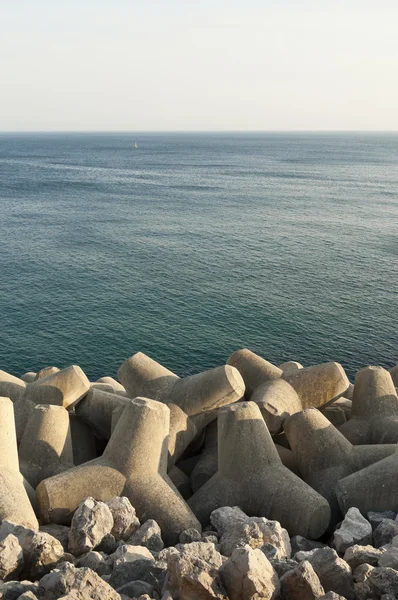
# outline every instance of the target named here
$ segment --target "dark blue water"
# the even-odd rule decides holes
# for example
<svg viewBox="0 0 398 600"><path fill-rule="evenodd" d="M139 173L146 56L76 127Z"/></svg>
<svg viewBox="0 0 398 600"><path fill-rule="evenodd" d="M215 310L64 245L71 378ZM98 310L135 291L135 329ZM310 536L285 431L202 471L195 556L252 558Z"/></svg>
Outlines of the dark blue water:
<svg viewBox="0 0 398 600"><path fill-rule="evenodd" d="M291 358L307 365L328 360L339 360L351 375L366 363L391 367L398 359L398 135L336 134L50 134L15 135L1 134L0 139L0 315L1 323L0 368L18 374L50 365L79 364L91 378L114 374L122 360L140 349L182 375L223 363L232 351L245 345L277 364Z"/></svg>

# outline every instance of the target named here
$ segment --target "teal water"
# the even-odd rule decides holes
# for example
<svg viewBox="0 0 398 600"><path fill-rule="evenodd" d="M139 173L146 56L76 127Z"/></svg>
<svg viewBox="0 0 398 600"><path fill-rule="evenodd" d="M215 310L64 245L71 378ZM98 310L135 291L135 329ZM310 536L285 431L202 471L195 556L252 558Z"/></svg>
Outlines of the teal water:
<svg viewBox="0 0 398 600"><path fill-rule="evenodd" d="M222 364L233 350L247 346L275 363L291 359L307 365L328 360L339 360L351 375L364 364L380 364L390 368L398 359L398 135L354 134L0 134L0 315L1 323L0 368L18 375L48 365L79 364L91 378L114 374L122 360L140 349L181 375Z"/></svg>

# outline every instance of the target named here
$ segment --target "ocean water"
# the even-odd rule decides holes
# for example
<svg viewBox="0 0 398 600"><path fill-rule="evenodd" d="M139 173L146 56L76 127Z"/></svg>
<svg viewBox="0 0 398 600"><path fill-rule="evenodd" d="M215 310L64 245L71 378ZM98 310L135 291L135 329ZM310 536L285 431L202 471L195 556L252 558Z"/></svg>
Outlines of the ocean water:
<svg viewBox="0 0 398 600"><path fill-rule="evenodd" d="M0 134L0 319L1 325L0 368L17 375L49 365L79 364L92 379L115 373L123 360L140 349L180 375L185 375L224 363L231 351L246 346L275 363L294 359L308 365L333 359L342 363L351 377L362 366L376 363L390 368L398 358L398 135L388 134Z"/></svg>

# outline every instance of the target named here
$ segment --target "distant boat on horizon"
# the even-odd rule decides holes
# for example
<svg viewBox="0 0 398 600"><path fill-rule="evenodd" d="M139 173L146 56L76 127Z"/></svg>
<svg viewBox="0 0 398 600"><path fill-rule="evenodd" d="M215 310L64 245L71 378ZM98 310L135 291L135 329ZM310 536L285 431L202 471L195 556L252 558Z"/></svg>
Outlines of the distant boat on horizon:
<svg viewBox="0 0 398 600"><path fill-rule="evenodd" d="M134 148L138 148L138 146L137 142L134 142Z"/></svg>

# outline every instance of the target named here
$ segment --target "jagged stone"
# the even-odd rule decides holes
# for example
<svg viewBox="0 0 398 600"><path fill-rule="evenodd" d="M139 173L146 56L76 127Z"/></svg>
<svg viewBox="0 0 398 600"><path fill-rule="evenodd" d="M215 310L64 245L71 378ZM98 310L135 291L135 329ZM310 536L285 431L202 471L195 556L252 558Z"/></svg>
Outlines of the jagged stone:
<svg viewBox="0 0 398 600"><path fill-rule="evenodd" d="M49 534L44 532L30 531L19 540L23 551L24 561L24 567L23 572L29 578L38 579L52 570L64 557L64 550L60 542Z"/></svg>
<svg viewBox="0 0 398 600"><path fill-rule="evenodd" d="M6 581L15 578L21 573L23 566L23 552L17 537L12 534L8 534L5 538L0 541L0 578Z"/></svg>
<svg viewBox="0 0 398 600"><path fill-rule="evenodd" d="M353 572L359 566L363 564L368 564L372 566L378 566L378 562L380 558L383 554L382 550L377 549L370 545L359 545L355 544L355 545L349 547L345 552L343 559L350 566Z"/></svg>
<svg viewBox="0 0 398 600"><path fill-rule="evenodd" d="M95 551L91 551L87 553L80 556L76 562L76 567L80 568L85 567L89 568L94 571L100 576L106 575L110 575L112 572L113 562L113 558L109 557L104 553Z"/></svg>
<svg viewBox="0 0 398 600"><path fill-rule="evenodd" d="M343 554L349 547L357 544L364 546L372 543L372 528L370 524L361 514L357 508L353 507L348 510L342 523L339 529L334 532L333 544L337 551Z"/></svg>
<svg viewBox="0 0 398 600"><path fill-rule="evenodd" d="M128 539L128 543L132 545L140 546L144 546L148 548L151 552L158 552L162 550L164 546L163 542L160 528L156 521L149 519Z"/></svg>
<svg viewBox="0 0 398 600"><path fill-rule="evenodd" d="M37 596L32 592L31 591L27 591L20 595L17 600L37 600Z"/></svg>
<svg viewBox="0 0 398 600"><path fill-rule="evenodd" d="M159 597L153 585L144 581L137 580L135 581L131 581L119 587L117 591L119 594L127 596L129 598L135 598L143 600L147 598L150 600L156 595L159 599Z"/></svg>
<svg viewBox="0 0 398 600"><path fill-rule="evenodd" d="M115 497L105 502L112 513L114 524L111 533L115 538L117 540L126 540L140 528L140 523L135 511L127 497Z"/></svg>
<svg viewBox="0 0 398 600"><path fill-rule="evenodd" d="M345 596L349 600L355 600L355 595L353 585L352 574L351 569L347 563L337 555L336 551L328 547L314 550L312 555L307 559L313 567L320 580L325 592L332 591Z"/></svg>
<svg viewBox="0 0 398 600"><path fill-rule="evenodd" d="M362 565L355 571L354 575L355 581L361 585L356 588L360 594L361 600L373 600L381 598L384 594L389 595L395 599L398 595L398 573L395 569L384 567L373 567L369 565Z"/></svg>
<svg viewBox="0 0 398 600"><path fill-rule="evenodd" d="M257 598L263 600L271 600L275 598L279 592L279 582L278 577L271 564L262 551L245 546L244 548L238 548L234 550L231 556L221 567L219 571L220 577L226 591L230 600L251 600Z"/></svg>
<svg viewBox="0 0 398 600"><path fill-rule="evenodd" d="M373 566L385 567L389 567L398 570L398 547L391 544L387 544L389 545L383 546L380 550L382 555L379 557L378 564Z"/></svg>
<svg viewBox="0 0 398 600"><path fill-rule="evenodd" d="M284 600L316 600L324 594L324 590L318 577L310 563L308 561L304 561L291 570L290 570L282 576L280 581L281 591L281 595Z"/></svg>
<svg viewBox="0 0 398 600"><path fill-rule="evenodd" d="M38 583L33 583L30 581L24 580L22 581L18 581L0 582L0 598L3 600L16 600L23 594L30 592L37 596L38 588Z"/></svg>
<svg viewBox="0 0 398 600"><path fill-rule="evenodd" d="M308 540L308 539L302 536L296 535L298 536L294 536L290 539L291 547L291 552L294 556L297 552L304 551L306 552L312 550L325 547L326 545L320 542L312 540Z"/></svg>
<svg viewBox="0 0 398 600"><path fill-rule="evenodd" d="M278 557L278 549L272 544L268 542L259 548L261 550L268 560L277 559Z"/></svg>
<svg viewBox="0 0 398 600"><path fill-rule="evenodd" d="M107 583L93 571L88 568L77 568L69 563L64 563L60 569L55 569L41 579L39 583L38 594L39 600L56 600L74 591L82 597L86 599L97 600L120 600L120 595Z"/></svg>
<svg viewBox="0 0 398 600"><path fill-rule="evenodd" d="M136 550L128 550L125 554L120 556L116 561L114 565L113 571L109 579L109 583L113 588L118 589L122 586L132 581L144 581L154 587L160 595L167 575L167 570L166 565L162 562L156 562L144 553L144 548L138 549L136 546Z"/></svg>
<svg viewBox="0 0 398 600"><path fill-rule="evenodd" d="M117 542L115 538L111 533L107 533L102 539L100 543L96 548L97 551L103 552L108 555L112 554L116 551L119 542Z"/></svg>
<svg viewBox="0 0 398 600"><path fill-rule="evenodd" d="M278 576L280 578L286 573L291 570L297 567L298 563L295 560L291 559L270 559L270 561Z"/></svg>
<svg viewBox="0 0 398 600"><path fill-rule="evenodd" d="M331 591L326 594L320 597L318 600L346 600L346 598L332 591Z"/></svg>
<svg viewBox="0 0 398 600"><path fill-rule="evenodd" d="M85 501L81 502L73 517L69 534L69 550L73 555L77 556L90 551L99 546L105 535L110 533L114 525L112 513L108 506L104 502L97 501L92 498L87 498Z"/></svg>
<svg viewBox="0 0 398 600"><path fill-rule="evenodd" d="M179 541L182 545L187 543L203 541L201 533L195 529L189 529L182 532L179 537ZM218 541L216 537L216 544L217 542ZM206 536L206 540L208 537L210 536Z"/></svg>
<svg viewBox="0 0 398 600"><path fill-rule="evenodd" d="M220 541L221 553L225 556L230 556L235 548L242 547L248 544L252 549L259 548L265 544L270 543L276 547L278 551L277 558L290 558L291 552L290 542L288 532L276 521L269 520L263 517L249 517L237 507L222 507L212 512L211 517L211 522L221 536Z"/></svg>
<svg viewBox="0 0 398 600"><path fill-rule="evenodd" d="M367 520L369 521L372 526L373 531L376 529L383 519L395 520L396 516L397 516L395 512L393 511L388 510L386 511L381 512L369 511L367 514Z"/></svg>
<svg viewBox="0 0 398 600"><path fill-rule="evenodd" d="M222 557L212 544L200 542L192 542L194 543L182 545L178 555L173 553L169 555L167 564L168 566L168 588L174 597L186 600L228 600L227 596L220 579L218 572L223 562Z"/></svg>
<svg viewBox="0 0 398 600"><path fill-rule="evenodd" d="M50 524L46 525L40 525L40 531L48 534L55 538L60 542L63 547L65 552L69 551L68 550L69 540L69 536L70 528L66 526L55 524Z"/></svg>
<svg viewBox="0 0 398 600"><path fill-rule="evenodd" d="M394 537L398 535L398 523L390 519L383 519L373 532L373 542L375 547L379 548L388 544L392 541Z"/></svg>
<svg viewBox="0 0 398 600"><path fill-rule="evenodd" d="M155 561L153 554L144 546L135 546L128 544L124 544L119 546L113 556L114 564L116 566L128 562L132 562L145 560L153 562Z"/></svg>

